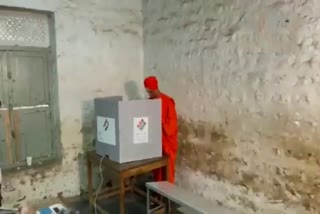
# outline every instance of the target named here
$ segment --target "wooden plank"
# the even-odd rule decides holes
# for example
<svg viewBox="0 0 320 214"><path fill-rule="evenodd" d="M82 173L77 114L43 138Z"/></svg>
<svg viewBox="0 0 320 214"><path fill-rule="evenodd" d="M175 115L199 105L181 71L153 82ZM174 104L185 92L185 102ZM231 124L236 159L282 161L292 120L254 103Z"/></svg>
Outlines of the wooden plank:
<svg viewBox="0 0 320 214"><path fill-rule="evenodd" d="M126 177L136 176L141 174L145 174L145 173L153 171L154 169L163 168L161 167L166 167L168 162L167 163L167 158L166 158L159 160L155 162L151 163L138 167L127 170L123 172L125 177L128 178Z"/></svg>
<svg viewBox="0 0 320 214"><path fill-rule="evenodd" d="M120 188L118 185L117 187L110 189L106 189L100 192L99 191L99 195L97 199L97 200L101 200L110 198L114 196L116 196L120 194ZM133 191L133 186L128 186L125 188L125 192L132 191ZM81 197L86 200L88 199L88 195L87 194L83 194ZM96 197L96 193L94 193L94 198Z"/></svg>
<svg viewBox="0 0 320 214"><path fill-rule="evenodd" d="M20 115L18 111L14 111L14 123L15 143L15 148L16 159L17 161L21 161L22 160L22 156L21 154L22 150L21 145L21 135L20 128L21 120Z"/></svg>
<svg viewBox="0 0 320 214"><path fill-rule="evenodd" d="M7 163L12 164L13 162L13 155L12 142L11 127L10 116L9 111L5 111L4 114L5 132L6 151L7 157Z"/></svg>
<svg viewBox="0 0 320 214"><path fill-rule="evenodd" d="M105 192L104 194L99 194L97 201L98 200L107 199L109 198L120 194L120 188L117 189L109 192ZM130 186L125 188L125 192L133 190L132 189L132 187Z"/></svg>
<svg viewBox="0 0 320 214"><path fill-rule="evenodd" d="M102 164L104 167L108 167L110 169L114 170L119 173L122 172L132 169L151 164L156 162L163 161L167 159L167 157L157 157L159 158L154 158L137 161L127 163L123 163L121 164L113 161L105 157L102 163ZM87 158L91 160L94 164L99 164L101 159L101 157L97 155L95 151L91 151L87 152Z"/></svg>
<svg viewBox="0 0 320 214"><path fill-rule="evenodd" d="M113 187L109 188L111 187L102 189L101 190L99 193L99 195L101 195L111 193L115 191L118 191L120 187L121 186L116 186L114 187ZM94 197L96 197L96 193L94 193Z"/></svg>

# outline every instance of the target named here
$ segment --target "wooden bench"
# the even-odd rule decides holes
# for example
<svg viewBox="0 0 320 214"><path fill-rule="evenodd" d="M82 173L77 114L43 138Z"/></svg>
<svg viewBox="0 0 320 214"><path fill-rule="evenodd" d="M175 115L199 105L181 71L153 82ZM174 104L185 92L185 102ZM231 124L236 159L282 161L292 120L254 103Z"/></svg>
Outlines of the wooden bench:
<svg viewBox="0 0 320 214"><path fill-rule="evenodd" d="M235 212L230 209L223 207L219 206L217 202L209 201L201 197L184 190L171 183L166 181L162 182L151 182L146 184L147 190L147 214L151 214L158 210L161 207L157 207L150 210L150 190L157 193L166 198L167 198L169 203L171 201L183 207L187 210L187 213L202 214L235 214ZM169 213L167 205L166 207L166 213Z"/></svg>

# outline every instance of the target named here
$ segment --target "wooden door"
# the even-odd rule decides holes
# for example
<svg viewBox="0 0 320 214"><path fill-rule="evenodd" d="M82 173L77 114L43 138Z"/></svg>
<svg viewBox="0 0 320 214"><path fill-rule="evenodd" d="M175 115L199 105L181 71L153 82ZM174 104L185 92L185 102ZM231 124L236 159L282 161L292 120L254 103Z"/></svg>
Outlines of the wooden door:
<svg viewBox="0 0 320 214"><path fill-rule="evenodd" d="M1 103L0 112L0 163L5 162L9 167L13 165L20 165L26 163L26 157L31 156L34 161L45 159L53 155L52 121L50 104L49 87L49 83L48 55L46 51L4 51L0 52L0 99Z"/></svg>
<svg viewBox="0 0 320 214"><path fill-rule="evenodd" d="M8 69L11 74L11 85L12 99L9 100L12 104L13 108L12 122L15 135L14 134L15 157L18 162L25 161L27 156L31 156L35 160L48 157L52 155L53 142L51 137L52 125L49 99L48 68L48 56L46 51L33 52L27 51L10 51L8 54Z"/></svg>
<svg viewBox="0 0 320 214"><path fill-rule="evenodd" d="M10 82L8 78L7 71L7 57L5 53L1 52L0 53L0 166L3 167L3 165L12 165L14 162L14 148L12 147L12 143L11 122L10 117L11 115L9 109L9 88Z"/></svg>

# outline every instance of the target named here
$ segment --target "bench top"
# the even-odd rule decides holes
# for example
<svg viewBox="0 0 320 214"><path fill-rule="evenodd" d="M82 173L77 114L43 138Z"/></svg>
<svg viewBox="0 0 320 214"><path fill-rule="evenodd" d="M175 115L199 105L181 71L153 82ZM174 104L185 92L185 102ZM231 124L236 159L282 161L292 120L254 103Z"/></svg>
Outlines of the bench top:
<svg viewBox="0 0 320 214"><path fill-rule="evenodd" d="M209 201L197 195L193 194L178 187L177 186L166 181L162 182L150 182L146 184L147 188L148 188L160 194L174 202L186 207L189 210L197 213L206 214L235 214L235 212L228 208L220 206L217 202Z"/></svg>

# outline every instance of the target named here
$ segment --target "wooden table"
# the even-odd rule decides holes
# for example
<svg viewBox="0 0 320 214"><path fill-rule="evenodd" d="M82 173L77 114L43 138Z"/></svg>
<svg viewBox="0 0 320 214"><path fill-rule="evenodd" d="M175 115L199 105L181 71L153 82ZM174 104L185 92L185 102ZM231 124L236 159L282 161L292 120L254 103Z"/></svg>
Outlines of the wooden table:
<svg viewBox="0 0 320 214"><path fill-rule="evenodd" d="M113 161L105 157L102 162L102 167L105 169L111 170L116 173L118 173L120 178L119 183L120 183L119 187L110 188L106 190L104 189L100 190L98 197L98 199L105 199L113 196L120 195L120 214L125 214L125 192L130 190L135 192L146 197L146 193L142 190L139 189L132 184L125 186L125 179L133 177L150 172L156 169L165 167L166 171L166 176L168 180L168 161L167 157L154 158L138 161L120 164ZM100 165L101 157L96 154L95 151L87 152L87 173L88 191L88 195L90 207L91 212L95 201L96 193L93 193L92 178L92 169L93 165L98 166ZM100 206L96 204L97 210L101 213L107 213ZM157 203L162 203L156 199L151 199Z"/></svg>

